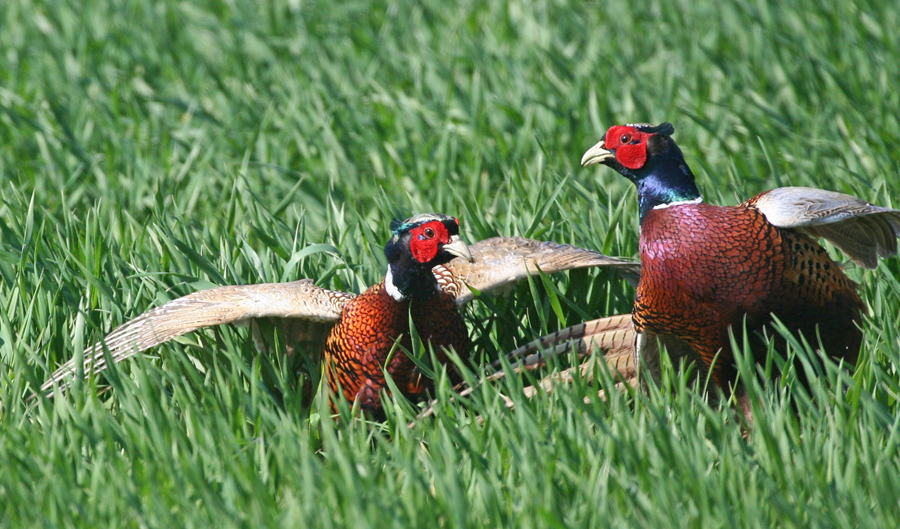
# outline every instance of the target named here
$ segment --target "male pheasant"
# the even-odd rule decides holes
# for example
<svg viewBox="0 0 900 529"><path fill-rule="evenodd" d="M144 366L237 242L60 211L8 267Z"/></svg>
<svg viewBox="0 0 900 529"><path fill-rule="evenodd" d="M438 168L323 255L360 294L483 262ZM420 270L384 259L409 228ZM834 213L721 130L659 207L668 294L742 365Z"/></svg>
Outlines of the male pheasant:
<svg viewBox="0 0 900 529"><path fill-rule="evenodd" d="M896 254L900 227L900 211L879 207L848 195L813 188L793 187L777 188L761 194L738 206L724 207L703 203L692 173L672 137L674 127L667 122L657 126L642 124L614 126L582 157L582 165L605 164L637 185L641 230L639 244L642 271L633 308L633 325L637 333L636 358L651 370L651 376L658 376L658 337L674 359L699 359L705 369L711 368L714 382L727 390L737 375L729 338L729 328L741 344L745 324L755 362L764 362L768 347L759 335L775 316L794 334L801 334L814 346L820 343L828 355L851 365L857 362L862 336L860 325L864 306L853 283L813 238L825 237L862 267L875 268L878 258ZM783 350L783 341L775 345Z"/></svg>
<svg viewBox="0 0 900 529"><path fill-rule="evenodd" d="M267 317L284 318L290 353L297 342L311 341L312 352L323 351L326 379L334 395L341 391L348 401L358 400L361 408L377 418L381 414L380 391L387 388L383 370L388 372L403 394L416 401L431 387L407 355L398 350L391 356L396 341L409 352L411 346L409 323L410 315L419 336L433 348L439 361L448 362L444 349L452 348L464 359L469 352L470 342L464 321L457 311L479 292L488 293L539 271L550 273L576 268L610 266L629 278L638 276L639 264L568 245L511 237L496 237L468 246L458 238L459 222L453 217L428 213L392 224L392 237L384 248L389 265L384 280L359 295L327 290L314 285L310 279L284 283L220 287L187 295L148 311L114 330L104 340L85 352L84 373L96 373L106 368L105 346L116 363L149 348L203 327ZM42 386L44 392L69 386L78 368L74 358L56 370ZM318 338L326 336L323 344Z"/></svg>

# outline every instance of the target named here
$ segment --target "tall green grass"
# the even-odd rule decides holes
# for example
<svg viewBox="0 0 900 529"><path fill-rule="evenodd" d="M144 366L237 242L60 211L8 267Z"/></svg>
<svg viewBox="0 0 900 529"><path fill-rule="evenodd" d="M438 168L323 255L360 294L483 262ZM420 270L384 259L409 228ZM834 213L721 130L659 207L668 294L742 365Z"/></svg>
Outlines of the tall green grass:
<svg viewBox="0 0 900 529"><path fill-rule="evenodd" d="M615 255L637 255L637 209L630 184L609 171L578 168L579 156L613 123L669 120L708 201L730 205L777 185L808 185L847 192L894 207L900 188L900 33L900 8L889 2L580 2L511 0L506 2L98 1L51 3L14 0L0 6L0 526L522 526L898 526L900 502L900 376L900 264L891 258L873 272L851 271L870 307L860 370L842 381L833 365L807 393L791 380L761 389L754 433L745 441L729 407L710 407L671 370L660 392L618 394L605 403L594 396L612 383L601 375L529 401L518 397L518 379L478 391L468 403L452 403L443 387L436 417L407 430L413 411L397 401L383 426L327 419L326 408L300 409L296 376L277 354L261 356L245 329L211 329L168 344L52 401L24 399L59 363L79 353L112 327L168 299L215 285L311 278L330 288L359 291L383 275L382 249L390 218L428 210L459 215L467 241L512 234L579 244ZM490 359L524 341L582 318L629 311L632 290L604 273L580 272L553 279L568 301L557 315L545 291L519 287L514 298L474 304L467 312L480 355ZM501 392L517 402L513 411L504 408Z"/></svg>

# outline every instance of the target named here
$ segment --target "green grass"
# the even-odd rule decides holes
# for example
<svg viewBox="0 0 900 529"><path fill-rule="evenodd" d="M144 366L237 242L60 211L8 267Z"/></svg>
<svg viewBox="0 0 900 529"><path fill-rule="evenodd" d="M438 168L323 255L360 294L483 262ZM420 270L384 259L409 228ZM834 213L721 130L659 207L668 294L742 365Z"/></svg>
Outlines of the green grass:
<svg viewBox="0 0 900 529"><path fill-rule="evenodd" d="M848 192L880 204L898 206L900 189L900 7L891 2L775 1L576 2L548 1L468 2L130 1L48 3L13 0L0 6L0 526L261 526L476 526L895 527L900 525L900 376L900 260L889 259L872 272L851 271L868 303L862 365L844 390L833 367L806 394L791 379L761 391L756 430L745 442L729 408L710 407L671 372L662 391L583 400L611 381L575 384L528 402L516 396L519 380L477 391L467 404L450 403L444 391L436 418L407 431L412 412L402 401L391 405L387 426L325 419L326 408L300 409L296 376L277 357L259 355L245 329L210 329L154 350L93 383L76 386L65 398L27 403L25 397L55 366L83 350L112 327L166 300L209 286L314 277L321 286L359 291L383 274L382 248L390 218L428 210L459 215L468 241L504 234L568 242L618 255L637 255L637 206L630 184L607 169L580 169L579 157L613 123L669 120L708 201L730 205L777 185L808 185ZM468 309L479 355L489 358L563 324L543 290L521 287L515 297ZM564 323L629 310L632 290L605 274L581 272L553 279L571 304L563 303ZM506 410L497 392L513 396L516 410Z"/></svg>

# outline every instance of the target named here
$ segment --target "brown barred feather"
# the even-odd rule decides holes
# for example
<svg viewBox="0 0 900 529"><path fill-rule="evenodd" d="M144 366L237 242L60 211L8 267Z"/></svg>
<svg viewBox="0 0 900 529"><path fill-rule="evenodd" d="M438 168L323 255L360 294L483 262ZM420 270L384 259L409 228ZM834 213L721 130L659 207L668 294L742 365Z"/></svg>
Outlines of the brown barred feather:
<svg viewBox="0 0 900 529"><path fill-rule="evenodd" d="M497 237L468 246L475 263L459 258L432 269L441 293L424 302L397 303L385 293L382 282L360 295L330 291L316 286L309 279L287 283L220 287L187 295L150 310L117 328L102 341L86 351L82 367L85 374L97 373L106 368L105 346L116 363L149 348L203 327L266 318L281 320L289 356L299 349L318 354L324 349L330 386L335 393L341 386L343 395L351 401L359 397L362 407L376 411L380 390L385 388L384 364L398 337L401 347L410 350L408 321L411 313L419 336L434 347L438 360L447 363L442 347L452 347L464 359L470 347L465 325L457 309L473 298L471 287L481 292L490 292L540 270L547 274L568 269L607 265L634 280L640 267L635 263L572 246L514 237ZM405 353L398 349L386 369L403 392L418 399L429 387ZM52 396L55 387L64 391L71 383L79 368L73 359L58 368L41 387ZM251 321L252 336L266 349L256 322Z"/></svg>
<svg viewBox="0 0 900 529"><path fill-rule="evenodd" d="M342 309L356 295L323 289L307 279L287 283L227 286L192 293L150 310L118 327L101 341L84 352L83 370L85 374L98 373L106 368L105 346L114 362L120 362L140 352L200 328L263 317L301 317L315 323L330 326L340 319ZM51 391L56 384L64 391L78 370L74 357L58 368L41 386L41 391Z"/></svg>
<svg viewBox="0 0 900 529"><path fill-rule="evenodd" d="M722 349L713 369L713 380L724 387L735 377L735 372L728 334L729 327L740 337L744 324L753 337L766 326L774 315L794 332L800 332L814 344L818 332L827 352L833 357L855 363L861 341L861 333L858 327L864 307L853 283L831 259L822 247L802 233L775 227L753 207L723 207L700 203L650 211L642 224L641 253L643 270L634 305L634 322L637 332L651 331L661 335L675 335L691 347L709 367ZM751 340L756 361L765 362L766 346L761 340Z"/></svg>
<svg viewBox="0 0 900 529"><path fill-rule="evenodd" d="M633 323L638 336L635 354L654 377L658 376L660 341L676 361L699 360L702 370L711 370L713 381L727 391L737 377L730 337L741 343L748 342L756 362L765 363L769 348L764 335L773 335L775 350L784 351L787 346L779 333L770 332L773 318L779 320L794 337L798 334L836 360L856 364L862 339L861 318L866 308L852 282L814 239L820 236L830 241L861 266L874 268L878 258L896 254L900 225L900 211L877 206L855 197L821 189L794 187L777 188L761 194L736 207L720 207L704 203L693 174L673 138L674 126L666 122L656 127L623 125L611 126L599 142L582 155L582 165L604 164L636 185L641 223L639 246L642 269L633 309ZM736 388L742 411L749 417L749 403L742 388Z"/></svg>

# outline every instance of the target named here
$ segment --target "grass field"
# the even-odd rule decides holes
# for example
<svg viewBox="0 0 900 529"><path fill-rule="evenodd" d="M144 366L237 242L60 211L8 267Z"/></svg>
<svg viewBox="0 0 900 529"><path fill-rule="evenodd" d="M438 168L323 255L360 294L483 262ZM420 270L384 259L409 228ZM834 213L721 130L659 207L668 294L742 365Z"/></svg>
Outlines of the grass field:
<svg viewBox="0 0 900 529"><path fill-rule="evenodd" d="M637 206L632 186L609 170L579 168L580 155L613 123L670 120L707 201L729 205L778 185L807 185L847 192L882 205L900 206L900 5L892 2L776 1L573 2L545 0L413 2L94 0L57 3L15 0L0 2L0 525L11 527L505 526L528 527L898 527L900 519L900 260L890 258L873 271L850 270L870 308L860 369L843 383L833 366L806 392L791 379L761 389L756 431L745 442L729 408L711 407L670 371L661 391L595 398L607 377L528 400L516 396L521 380L482 389L467 404L451 403L443 389L436 417L408 431L414 409L393 401L386 425L330 421L320 399L312 410L300 409L296 379L278 355L259 355L245 327L208 330L166 345L56 399L27 402L25 398L55 368L122 322L166 300L210 286L310 278L329 288L360 291L384 274L383 246L390 218L428 210L458 215L469 242L501 234L568 242L622 256L637 256ZM543 333L592 317L629 311L633 289L603 273L581 272L552 278L567 300L557 314L544 288L467 309L479 356L489 359ZM514 411L503 407L500 391L517 401Z"/></svg>

